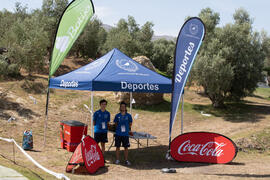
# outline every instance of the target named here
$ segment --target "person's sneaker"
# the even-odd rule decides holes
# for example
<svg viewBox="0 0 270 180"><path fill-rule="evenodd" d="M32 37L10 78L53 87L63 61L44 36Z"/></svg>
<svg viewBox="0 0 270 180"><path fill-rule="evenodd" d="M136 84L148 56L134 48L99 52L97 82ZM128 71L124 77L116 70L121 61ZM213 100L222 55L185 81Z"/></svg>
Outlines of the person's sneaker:
<svg viewBox="0 0 270 180"><path fill-rule="evenodd" d="M117 160L116 159L115 164L120 164L120 162L121 161Z"/></svg>
<svg viewBox="0 0 270 180"><path fill-rule="evenodd" d="M131 164L127 159L125 162L126 165L130 166Z"/></svg>

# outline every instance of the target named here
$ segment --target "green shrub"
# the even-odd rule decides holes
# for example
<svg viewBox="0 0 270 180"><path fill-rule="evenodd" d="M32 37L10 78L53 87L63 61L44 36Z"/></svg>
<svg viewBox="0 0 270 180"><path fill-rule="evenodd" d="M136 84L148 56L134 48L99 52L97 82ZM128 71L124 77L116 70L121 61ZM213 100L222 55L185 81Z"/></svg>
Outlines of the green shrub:
<svg viewBox="0 0 270 180"><path fill-rule="evenodd" d="M268 76L270 76L270 67L265 67L263 70L267 72Z"/></svg>
<svg viewBox="0 0 270 180"><path fill-rule="evenodd" d="M5 76L7 74L7 70L8 64L6 61L0 58L0 76Z"/></svg>
<svg viewBox="0 0 270 180"><path fill-rule="evenodd" d="M15 77L19 75L20 73L19 72L19 68L18 64L12 64L8 66L7 69L8 76Z"/></svg>

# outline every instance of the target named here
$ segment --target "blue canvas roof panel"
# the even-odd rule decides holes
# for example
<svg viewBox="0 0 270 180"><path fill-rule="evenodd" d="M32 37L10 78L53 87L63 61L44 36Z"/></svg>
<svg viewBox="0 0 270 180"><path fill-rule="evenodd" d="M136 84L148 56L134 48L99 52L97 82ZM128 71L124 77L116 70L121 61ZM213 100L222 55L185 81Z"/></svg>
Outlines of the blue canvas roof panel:
<svg viewBox="0 0 270 180"><path fill-rule="evenodd" d="M138 63L117 49L114 49L102 57L89 64L82 67L78 69L61 76L55 78L51 78L50 83L50 88L66 89L79 90L102 91L144 92L163 93L171 93L171 80L149 69Z"/></svg>

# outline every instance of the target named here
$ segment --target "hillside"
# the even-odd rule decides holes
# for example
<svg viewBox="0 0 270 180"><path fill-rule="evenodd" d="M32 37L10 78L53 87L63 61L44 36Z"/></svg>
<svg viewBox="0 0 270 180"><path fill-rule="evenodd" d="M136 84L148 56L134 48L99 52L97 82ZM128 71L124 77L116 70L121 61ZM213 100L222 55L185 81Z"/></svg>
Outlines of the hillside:
<svg viewBox="0 0 270 180"><path fill-rule="evenodd" d="M152 37L152 41L155 41L159 39L165 39L169 41L175 41L176 39L177 38L172 36L166 35L155 35ZM108 32L114 27L112 26L107 24L103 24L102 27Z"/></svg>

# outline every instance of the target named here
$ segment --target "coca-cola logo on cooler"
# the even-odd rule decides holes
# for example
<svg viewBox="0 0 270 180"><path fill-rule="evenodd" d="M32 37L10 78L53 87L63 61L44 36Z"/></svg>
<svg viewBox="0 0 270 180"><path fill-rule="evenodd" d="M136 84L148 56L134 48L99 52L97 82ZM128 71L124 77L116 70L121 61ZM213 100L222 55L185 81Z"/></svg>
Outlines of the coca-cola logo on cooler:
<svg viewBox="0 0 270 180"><path fill-rule="evenodd" d="M234 142L228 138L222 135L216 133L204 132L194 132L190 133L187 133L180 135L173 140L171 144L171 154L173 158L179 161L190 162L198 162L219 163L227 163L233 160L237 153L237 148Z"/></svg>

